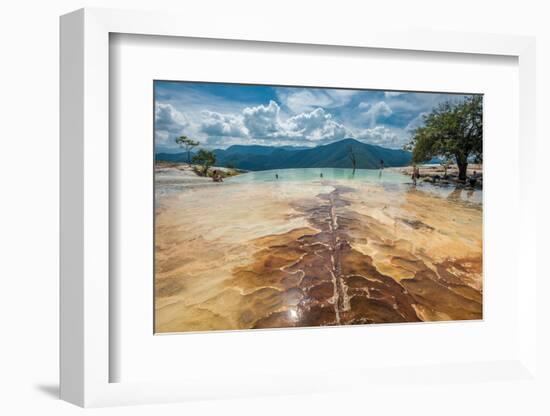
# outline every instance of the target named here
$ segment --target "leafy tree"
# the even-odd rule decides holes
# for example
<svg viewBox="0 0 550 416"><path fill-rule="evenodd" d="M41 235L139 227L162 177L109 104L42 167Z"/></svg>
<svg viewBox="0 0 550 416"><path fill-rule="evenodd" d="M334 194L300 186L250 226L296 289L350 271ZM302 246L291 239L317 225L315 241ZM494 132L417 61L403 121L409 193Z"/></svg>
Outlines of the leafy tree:
<svg viewBox="0 0 550 416"><path fill-rule="evenodd" d="M429 114L424 117L424 126L420 127L415 130L410 143L405 147L412 151L413 163L421 163L433 157L454 158L459 168L459 180L465 180L469 158L473 158L477 161L482 161L482 127L483 123L482 96L475 95L459 103L446 102L441 104Z"/></svg>
<svg viewBox="0 0 550 416"><path fill-rule="evenodd" d="M188 158L188 163L191 163L191 159L190 155L193 148L199 145L199 142L192 139L184 135L181 136L175 139L175 142L179 145L184 148L187 153Z"/></svg>
<svg viewBox="0 0 550 416"><path fill-rule="evenodd" d="M216 160L216 156L213 152L204 149L200 149L197 154L193 158L193 162L202 165L203 169L203 174L206 176L208 173L208 169L215 164Z"/></svg>

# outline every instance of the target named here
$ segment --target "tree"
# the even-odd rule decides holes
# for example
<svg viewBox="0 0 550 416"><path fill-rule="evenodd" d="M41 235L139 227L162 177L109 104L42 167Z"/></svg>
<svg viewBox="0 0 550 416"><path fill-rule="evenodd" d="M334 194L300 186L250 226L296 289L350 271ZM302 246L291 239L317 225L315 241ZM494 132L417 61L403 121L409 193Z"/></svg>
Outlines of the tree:
<svg viewBox="0 0 550 416"><path fill-rule="evenodd" d="M353 172L355 172L356 168L356 157L355 153L353 149L353 146L349 146L348 149L348 156L352 164Z"/></svg>
<svg viewBox="0 0 550 416"><path fill-rule="evenodd" d="M465 180L469 159L474 158L478 161L482 161L482 128L483 122L482 95L474 95L459 103L447 102L441 104L430 113L424 116L424 125L416 129L410 142L407 146L408 150L412 150L412 163L421 163L434 157L451 157L455 159L459 170L459 180Z"/></svg>
<svg viewBox="0 0 550 416"><path fill-rule="evenodd" d="M208 169L215 164L216 160L216 156L213 152L204 149L200 149L197 154L193 158L193 162L202 165L203 169L203 175L208 175Z"/></svg>
<svg viewBox="0 0 550 416"><path fill-rule="evenodd" d="M187 153L188 164L189 163L191 163L191 159L190 154L192 149L200 144L199 143L199 142L192 139L184 135L181 136L175 139L175 142L179 145L184 148Z"/></svg>

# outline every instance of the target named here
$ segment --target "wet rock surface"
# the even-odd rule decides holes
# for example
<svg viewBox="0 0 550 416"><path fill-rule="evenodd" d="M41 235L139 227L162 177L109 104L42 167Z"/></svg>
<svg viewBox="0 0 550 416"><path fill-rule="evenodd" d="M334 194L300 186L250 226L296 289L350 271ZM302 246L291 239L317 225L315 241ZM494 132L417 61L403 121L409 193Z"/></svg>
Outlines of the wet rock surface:
<svg viewBox="0 0 550 416"><path fill-rule="evenodd" d="M367 184L356 186L321 181L308 189L285 189L286 195L277 194L282 188L264 189L260 198L274 198L271 202L249 196L232 206L235 222L210 236L201 233L200 218L195 218L196 225L192 226L173 212L176 207L187 207L190 213L198 208L184 199L173 200L157 213L156 314L158 332L174 332L222 329L242 329L417 322L421 321L482 319L481 206L434 196L406 188L386 190L383 186ZM264 220L281 232L269 233L269 226L259 230L258 221ZM246 221L239 217L247 208L254 211ZM218 215L231 221L221 206ZM207 208L203 220L208 223L209 213ZM174 257L185 257L185 261L174 261Z"/></svg>

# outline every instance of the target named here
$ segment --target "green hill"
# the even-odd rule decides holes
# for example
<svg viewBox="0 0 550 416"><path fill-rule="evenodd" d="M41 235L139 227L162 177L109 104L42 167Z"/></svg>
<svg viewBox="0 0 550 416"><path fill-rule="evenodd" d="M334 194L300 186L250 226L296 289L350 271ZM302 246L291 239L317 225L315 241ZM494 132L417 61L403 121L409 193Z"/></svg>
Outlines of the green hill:
<svg viewBox="0 0 550 416"><path fill-rule="evenodd" d="M213 150L216 155L216 166L231 166L242 169L255 171L276 169L293 168L331 167L340 168L351 168L352 164L349 156L350 150L354 153L356 160L356 169L378 169L382 160L385 167L396 166L404 166L409 164L411 159L411 153L402 150L390 149L360 142L352 138L313 148L275 147L255 145L235 145L224 150L220 149ZM187 155L183 153L172 154L166 153L160 153L156 155L157 160L177 162L187 162Z"/></svg>

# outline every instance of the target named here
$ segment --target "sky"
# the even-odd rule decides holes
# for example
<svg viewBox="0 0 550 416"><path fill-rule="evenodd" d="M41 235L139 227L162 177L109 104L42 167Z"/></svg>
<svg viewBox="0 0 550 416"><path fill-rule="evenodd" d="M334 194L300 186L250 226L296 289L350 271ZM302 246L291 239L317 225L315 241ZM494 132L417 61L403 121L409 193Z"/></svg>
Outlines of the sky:
<svg viewBox="0 0 550 416"><path fill-rule="evenodd" d="M236 144L256 144L270 146L290 146L313 147L330 143L346 138L354 138L360 141L393 149L400 148L409 141L413 131L423 123L423 116L443 101L462 101L466 95L453 94L404 92L391 91L293 87L212 83L155 81L155 152L182 152L174 140L182 134L199 141L201 147L212 149L217 148L223 149Z"/></svg>

